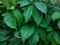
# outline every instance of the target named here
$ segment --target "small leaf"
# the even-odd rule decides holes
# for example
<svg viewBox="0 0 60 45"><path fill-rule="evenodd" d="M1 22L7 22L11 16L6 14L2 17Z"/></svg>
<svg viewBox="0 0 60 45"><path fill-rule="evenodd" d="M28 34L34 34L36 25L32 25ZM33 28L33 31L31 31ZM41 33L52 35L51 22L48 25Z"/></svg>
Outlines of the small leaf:
<svg viewBox="0 0 60 45"><path fill-rule="evenodd" d="M37 45L37 43L39 40L39 34L38 36L37 32L33 32L35 33L29 38L29 44L32 45Z"/></svg>
<svg viewBox="0 0 60 45"><path fill-rule="evenodd" d="M45 3L41 2L36 2L34 3L37 9L46 14L47 10L47 7Z"/></svg>
<svg viewBox="0 0 60 45"><path fill-rule="evenodd" d="M57 0L50 0L50 1L54 6L56 4Z"/></svg>
<svg viewBox="0 0 60 45"><path fill-rule="evenodd" d="M54 38L57 43L60 44L60 35L56 32L54 32Z"/></svg>
<svg viewBox="0 0 60 45"><path fill-rule="evenodd" d="M9 36L4 36L0 35L0 41L5 41L9 39L11 37Z"/></svg>
<svg viewBox="0 0 60 45"><path fill-rule="evenodd" d="M54 30L53 29L51 26L49 26L46 28L46 32L50 32Z"/></svg>
<svg viewBox="0 0 60 45"><path fill-rule="evenodd" d="M10 9L10 5L9 0L2 0L3 1L3 5L7 8L8 11Z"/></svg>
<svg viewBox="0 0 60 45"><path fill-rule="evenodd" d="M21 26L23 20L23 16L21 12L17 9L12 11L14 12L13 13L16 18L18 22L18 25Z"/></svg>
<svg viewBox="0 0 60 45"><path fill-rule="evenodd" d="M0 35L5 36L11 33L11 31L10 31L6 29L7 30L3 29L0 29Z"/></svg>
<svg viewBox="0 0 60 45"><path fill-rule="evenodd" d="M33 0L30 0L30 2L33 2Z"/></svg>
<svg viewBox="0 0 60 45"><path fill-rule="evenodd" d="M29 38L33 33L34 31L34 27L33 26L25 25L21 28L21 34L23 42L25 42L25 40Z"/></svg>
<svg viewBox="0 0 60 45"><path fill-rule="evenodd" d="M0 42L0 45L6 45L6 42Z"/></svg>
<svg viewBox="0 0 60 45"><path fill-rule="evenodd" d="M53 32L49 32L51 33L48 33L47 38L48 42L50 42L53 38Z"/></svg>
<svg viewBox="0 0 60 45"><path fill-rule="evenodd" d="M12 0L13 5L16 5L17 0Z"/></svg>
<svg viewBox="0 0 60 45"><path fill-rule="evenodd" d="M10 6L11 11L12 10L16 8L14 6Z"/></svg>
<svg viewBox="0 0 60 45"><path fill-rule="evenodd" d="M21 38L19 34L19 32L14 32L14 37L19 38Z"/></svg>
<svg viewBox="0 0 60 45"><path fill-rule="evenodd" d="M41 27L47 28L49 26L51 19L51 15L47 15L42 21L40 24Z"/></svg>
<svg viewBox="0 0 60 45"><path fill-rule="evenodd" d="M59 29L60 29L60 19L57 24Z"/></svg>
<svg viewBox="0 0 60 45"><path fill-rule="evenodd" d="M54 39L50 42L52 42L51 45L58 45Z"/></svg>
<svg viewBox="0 0 60 45"><path fill-rule="evenodd" d="M8 45L20 45L19 42L20 44L20 40L16 38L12 37L9 41Z"/></svg>
<svg viewBox="0 0 60 45"><path fill-rule="evenodd" d="M30 2L26 0L21 0L23 1L19 1L18 4L20 4L21 8L22 7L26 6L30 4Z"/></svg>
<svg viewBox="0 0 60 45"><path fill-rule="evenodd" d="M60 18L60 12L54 12L52 15L52 17L53 21Z"/></svg>
<svg viewBox="0 0 60 45"><path fill-rule="evenodd" d="M46 37L47 39L46 33L44 29L38 29L38 33L43 41L46 43Z"/></svg>
<svg viewBox="0 0 60 45"><path fill-rule="evenodd" d="M28 22L31 17L32 13L32 9L33 11L32 6L30 6L25 9L23 14L25 19L25 22Z"/></svg>
<svg viewBox="0 0 60 45"><path fill-rule="evenodd" d="M34 21L38 24L36 25L40 25L40 24L42 20L42 14L39 12L38 11L34 6L33 12L33 16L32 14Z"/></svg>
<svg viewBox="0 0 60 45"><path fill-rule="evenodd" d="M17 29L16 20L8 11L6 14L5 12L4 21L8 26L12 28Z"/></svg>

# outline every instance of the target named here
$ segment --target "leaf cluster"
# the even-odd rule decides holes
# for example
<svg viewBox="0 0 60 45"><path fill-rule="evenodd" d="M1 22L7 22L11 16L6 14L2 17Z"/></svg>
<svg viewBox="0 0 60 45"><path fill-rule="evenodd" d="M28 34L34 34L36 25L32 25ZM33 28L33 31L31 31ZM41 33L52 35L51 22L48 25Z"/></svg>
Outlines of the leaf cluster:
<svg viewBox="0 0 60 45"><path fill-rule="evenodd" d="M60 2L57 0L0 0L0 45L59 45L60 43L60 7L58 3L57 5L57 1Z"/></svg>

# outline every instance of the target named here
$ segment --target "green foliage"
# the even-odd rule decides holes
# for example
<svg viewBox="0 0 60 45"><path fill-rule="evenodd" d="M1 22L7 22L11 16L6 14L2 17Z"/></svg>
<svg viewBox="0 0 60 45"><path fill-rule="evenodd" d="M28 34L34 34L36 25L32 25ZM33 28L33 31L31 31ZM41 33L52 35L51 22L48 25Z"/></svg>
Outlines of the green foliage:
<svg viewBox="0 0 60 45"><path fill-rule="evenodd" d="M23 42L25 42L25 40L29 38L33 33L34 31L34 27L33 26L25 25L21 28L21 34Z"/></svg>
<svg viewBox="0 0 60 45"><path fill-rule="evenodd" d="M11 14L7 12L8 13L4 14L4 21L8 26L12 28L17 29L16 20Z"/></svg>
<svg viewBox="0 0 60 45"><path fill-rule="evenodd" d="M44 13L48 12L47 11L47 7L45 3L41 2L36 2L34 3L37 9Z"/></svg>
<svg viewBox="0 0 60 45"><path fill-rule="evenodd" d="M60 7L57 3L57 0L0 0L0 45L60 45Z"/></svg>

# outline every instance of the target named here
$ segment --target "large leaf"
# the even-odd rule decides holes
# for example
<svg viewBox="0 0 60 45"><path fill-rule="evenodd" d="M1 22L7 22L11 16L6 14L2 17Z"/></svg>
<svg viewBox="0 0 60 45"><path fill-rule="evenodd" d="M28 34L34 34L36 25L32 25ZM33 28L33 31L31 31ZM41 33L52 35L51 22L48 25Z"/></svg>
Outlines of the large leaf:
<svg viewBox="0 0 60 45"><path fill-rule="evenodd" d="M33 32L35 33L29 38L29 44L32 45L37 45L37 43L39 40L39 34L38 36L37 32Z"/></svg>
<svg viewBox="0 0 60 45"><path fill-rule="evenodd" d="M54 32L54 38L57 43L60 44L60 35L56 32Z"/></svg>
<svg viewBox="0 0 60 45"><path fill-rule="evenodd" d="M19 27L21 25L23 20L23 16L21 12L17 9L12 11L14 12L13 13L16 18L18 22Z"/></svg>
<svg viewBox="0 0 60 45"><path fill-rule="evenodd" d="M34 27L33 26L25 25L21 28L21 34L23 42L25 42L25 40L29 38L33 33L34 31Z"/></svg>
<svg viewBox="0 0 60 45"><path fill-rule="evenodd" d="M41 2L36 2L34 3L37 9L44 13L48 12L47 11L47 7L45 3Z"/></svg>
<svg viewBox="0 0 60 45"><path fill-rule="evenodd" d="M28 22L31 17L32 13L32 11L33 7L31 6L30 6L25 9L23 14L25 19L25 22Z"/></svg>
<svg viewBox="0 0 60 45"><path fill-rule="evenodd" d="M52 17L53 21L60 18L60 12L54 12L52 15Z"/></svg>
<svg viewBox="0 0 60 45"><path fill-rule="evenodd" d="M33 12L33 16L32 14L34 20L38 26L39 24L40 26L40 24L42 20L42 14L39 12L38 11L34 6Z"/></svg>
<svg viewBox="0 0 60 45"><path fill-rule="evenodd" d="M9 12L3 14L5 15L4 18L4 22L10 27L14 29L17 29L16 20Z"/></svg>

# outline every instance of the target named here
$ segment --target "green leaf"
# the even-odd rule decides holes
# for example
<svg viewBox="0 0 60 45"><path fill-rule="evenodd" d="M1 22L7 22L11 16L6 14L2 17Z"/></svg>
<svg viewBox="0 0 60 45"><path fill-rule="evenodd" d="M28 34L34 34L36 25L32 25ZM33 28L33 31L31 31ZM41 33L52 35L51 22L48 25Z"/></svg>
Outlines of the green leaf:
<svg viewBox="0 0 60 45"><path fill-rule="evenodd" d="M0 35L0 41L5 41L9 39L11 37L9 36L4 36Z"/></svg>
<svg viewBox="0 0 60 45"><path fill-rule="evenodd" d="M54 6L56 4L57 0L50 0L50 1Z"/></svg>
<svg viewBox="0 0 60 45"><path fill-rule="evenodd" d="M28 41L30 45L37 45L37 44L39 40L39 34L38 36L37 32L33 32L35 33L30 37Z"/></svg>
<svg viewBox="0 0 60 45"><path fill-rule="evenodd" d="M33 8L34 7L30 6L25 9L23 14L25 19L25 22L28 22L31 17Z"/></svg>
<svg viewBox="0 0 60 45"><path fill-rule="evenodd" d="M46 33L44 29L38 29L38 33L43 41L46 43L46 37L47 39Z"/></svg>
<svg viewBox="0 0 60 45"><path fill-rule="evenodd" d="M54 32L54 38L57 43L60 44L60 35L56 32Z"/></svg>
<svg viewBox="0 0 60 45"><path fill-rule="evenodd" d="M33 16L32 14L34 20L38 26L39 24L40 26L40 24L42 20L42 14L39 12L38 11L34 6L33 12Z"/></svg>
<svg viewBox="0 0 60 45"><path fill-rule="evenodd" d="M51 19L51 15L47 15L42 21L40 25L42 27L47 28L49 26Z"/></svg>
<svg viewBox="0 0 60 45"><path fill-rule="evenodd" d="M0 45L6 45L6 42L0 42Z"/></svg>
<svg viewBox="0 0 60 45"><path fill-rule="evenodd" d="M13 16L14 15L12 15L8 12L3 15L5 15L4 18L4 22L10 27L14 29L17 29L16 20Z"/></svg>
<svg viewBox="0 0 60 45"><path fill-rule="evenodd" d="M51 26L49 26L46 28L46 32L50 32L54 30L53 29Z"/></svg>
<svg viewBox="0 0 60 45"><path fill-rule="evenodd" d="M30 0L30 2L33 2L33 0Z"/></svg>
<svg viewBox="0 0 60 45"><path fill-rule="evenodd" d="M12 37L9 41L8 45L20 45L19 42L20 44L20 40L16 38Z"/></svg>
<svg viewBox="0 0 60 45"><path fill-rule="evenodd" d="M14 37L19 38L21 38L19 34L19 32L14 32Z"/></svg>
<svg viewBox="0 0 60 45"><path fill-rule="evenodd" d="M21 34L23 42L25 42L26 38L27 39L33 34L34 30L34 26L24 25L21 29Z"/></svg>
<svg viewBox="0 0 60 45"><path fill-rule="evenodd" d="M58 45L54 39L50 42L52 42L51 45Z"/></svg>
<svg viewBox="0 0 60 45"><path fill-rule="evenodd" d="M14 6L10 6L10 9L13 10L16 8Z"/></svg>
<svg viewBox="0 0 60 45"><path fill-rule="evenodd" d="M26 6L30 4L30 2L26 0L21 0L23 1L19 1L18 4L20 4L20 7L22 7Z"/></svg>
<svg viewBox="0 0 60 45"><path fill-rule="evenodd" d="M10 38L10 34L8 37L7 35L11 33L10 31L6 29L7 30L3 29L0 29L0 41L5 41L9 39Z"/></svg>
<svg viewBox="0 0 60 45"><path fill-rule="evenodd" d="M60 19L57 24L59 29L60 29Z"/></svg>
<svg viewBox="0 0 60 45"><path fill-rule="evenodd" d="M3 5L8 9L10 9L10 5L9 0L1 0L3 1Z"/></svg>
<svg viewBox="0 0 60 45"><path fill-rule="evenodd" d="M54 12L52 15L52 17L53 21L60 18L60 12Z"/></svg>
<svg viewBox="0 0 60 45"><path fill-rule="evenodd" d="M17 9L12 11L14 12L13 13L16 18L18 22L18 25L21 26L22 25L23 17L22 13Z"/></svg>
<svg viewBox="0 0 60 45"><path fill-rule="evenodd" d="M48 12L47 11L47 7L45 3L41 2L36 2L34 3L37 9L44 13Z"/></svg>
<svg viewBox="0 0 60 45"><path fill-rule="evenodd" d="M49 34L48 32L47 38L48 42L52 41L53 37L53 34L55 33L51 32Z"/></svg>
<svg viewBox="0 0 60 45"><path fill-rule="evenodd" d="M0 29L0 35L5 36L11 33L12 32L6 29Z"/></svg>
<svg viewBox="0 0 60 45"><path fill-rule="evenodd" d="M16 5L17 0L12 0L13 5Z"/></svg>

